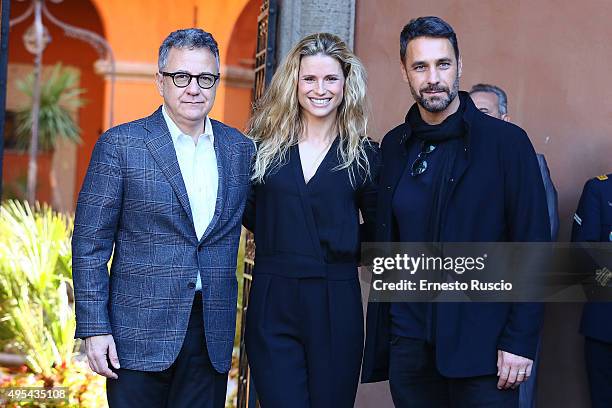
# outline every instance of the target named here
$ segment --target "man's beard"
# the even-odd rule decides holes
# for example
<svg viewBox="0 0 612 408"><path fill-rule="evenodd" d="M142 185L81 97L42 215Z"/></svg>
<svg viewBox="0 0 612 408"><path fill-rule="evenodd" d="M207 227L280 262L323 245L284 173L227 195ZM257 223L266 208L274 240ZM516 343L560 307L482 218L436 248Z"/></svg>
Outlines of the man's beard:
<svg viewBox="0 0 612 408"><path fill-rule="evenodd" d="M459 85L459 77L457 76L454 82L451 90L443 86L429 86L422 89L417 93L413 86L409 83L410 90L413 97L418 104L426 110L432 113L438 113L444 111L457 96ZM446 95L439 96L435 96L429 99L425 98L423 95L424 92L442 92Z"/></svg>

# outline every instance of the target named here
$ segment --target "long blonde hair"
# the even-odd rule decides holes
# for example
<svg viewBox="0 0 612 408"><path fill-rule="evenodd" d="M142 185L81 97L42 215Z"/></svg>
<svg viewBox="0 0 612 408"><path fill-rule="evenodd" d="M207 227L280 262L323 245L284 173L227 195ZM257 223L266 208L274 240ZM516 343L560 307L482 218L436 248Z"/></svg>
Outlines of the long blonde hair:
<svg viewBox="0 0 612 408"><path fill-rule="evenodd" d="M366 96L366 72L360 60L353 54L339 37L328 33L317 33L303 38L289 53L276 71L264 96L257 102L248 126L248 135L259 144L254 166L253 180L263 182L265 175L285 162L289 148L297 144L304 133L305 126L297 96L297 87L301 58L305 56L324 55L335 58L341 65L345 78L343 99L337 110L336 127L340 140L337 153L341 164L334 169L348 169L352 185L355 181L354 162L359 172L364 171L367 176L370 172L370 165L366 154L367 136L368 108Z"/></svg>

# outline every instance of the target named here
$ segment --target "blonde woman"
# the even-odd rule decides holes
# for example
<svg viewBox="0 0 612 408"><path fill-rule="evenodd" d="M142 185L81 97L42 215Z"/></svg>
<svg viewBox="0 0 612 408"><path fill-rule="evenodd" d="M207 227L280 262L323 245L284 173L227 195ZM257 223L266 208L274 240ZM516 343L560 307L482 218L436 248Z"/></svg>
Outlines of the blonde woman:
<svg viewBox="0 0 612 408"><path fill-rule="evenodd" d="M321 33L305 37L292 49L275 74L250 123L250 136L257 142L258 150L254 165L253 190L244 218L244 225L255 233L256 257L246 330L247 351L256 390L263 408L353 407L357 388L363 345L363 319L360 287L357 272L361 240L373 222L377 190L375 182L378 157L377 147L366 138L366 73L361 63L340 38L331 34ZM366 223L360 226L360 211Z"/></svg>

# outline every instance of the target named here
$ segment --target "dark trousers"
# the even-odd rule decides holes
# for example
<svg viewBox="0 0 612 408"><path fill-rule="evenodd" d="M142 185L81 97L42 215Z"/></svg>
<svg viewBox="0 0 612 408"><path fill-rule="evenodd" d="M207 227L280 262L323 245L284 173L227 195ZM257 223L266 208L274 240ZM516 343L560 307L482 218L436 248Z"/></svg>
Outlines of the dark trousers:
<svg viewBox="0 0 612 408"><path fill-rule="evenodd" d="M253 380L262 408L353 408L358 384L363 345L363 312L358 278L347 280L330 280L322 278L290 278L262 274L254 276L246 324L246 347Z"/></svg>
<svg viewBox="0 0 612 408"><path fill-rule="evenodd" d="M179 408L223 408L225 404L227 381L227 374L220 374L213 367L209 358L204 337L202 302L201 293L195 297L187 330L182 347L174 363L168 368L159 372L150 372L122 369L116 370L119 379L107 379L107 397L110 408L158 407Z"/></svg>
<svg viewBox="0 0 612 408"><path fill-rule="evenodd" d="M391 341L389 367L389 378L391 393L395 407L400 408L444 408L449 407L482 408L486 407L505 408L518 408L518 390L497 390L498 377L494 375L462 378L446 378L437 371L434 346L423 340L409 338L393 335Z"/></svg>
<svg viewBox="0 0 612 408"><path fill-rule="evenodd" d="M586 337L585 340L585 359L589 382L592 408L608 408L612 407L612 343L602 342Z"/></svg>

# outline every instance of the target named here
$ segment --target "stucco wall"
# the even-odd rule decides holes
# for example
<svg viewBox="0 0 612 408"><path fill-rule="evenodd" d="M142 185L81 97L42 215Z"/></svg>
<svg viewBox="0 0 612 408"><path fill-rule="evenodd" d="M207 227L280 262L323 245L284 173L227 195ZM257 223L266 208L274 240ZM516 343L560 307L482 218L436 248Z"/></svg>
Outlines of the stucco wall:
<svg viewBox="0 0 612 408"><path fill-rule="evenodd" d="M400 122L413 101L408 88L401 80L399 61L399 32L411 18L427 15L437 15L449 22L457 32L463 63L462 89L467 89L477 82L498 84L508 92L510 114L513 122L527 130L537 151L545 154L559 194L561 226L560 241L568 240L572 216L585 181L599 174L612 172L612 87L607 85L612 57L612 24L612 2L601 0L587 0L579 3L568 0L493 0L485 2L474 0L438 0L434 2L407 0L387 0L379 2L359 0L356 11L355 50L364 62L369 74L369 93L373 107L372 138L381 139L385 132ZM548 305L545 325L540 384L540 396L544 407L561 406L581 407L587 404L584 369L582 359L582 339L576 334L581 305Z"/></svg>

